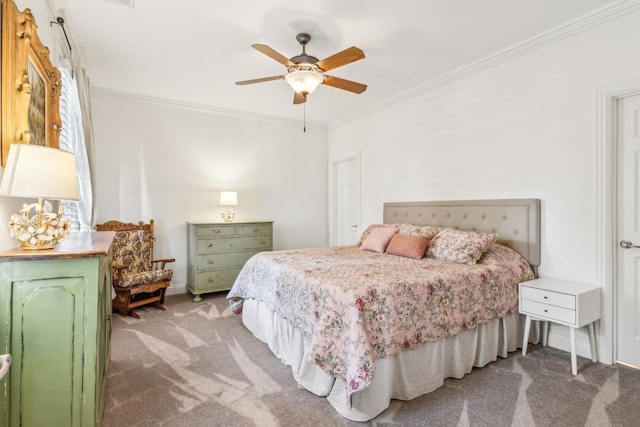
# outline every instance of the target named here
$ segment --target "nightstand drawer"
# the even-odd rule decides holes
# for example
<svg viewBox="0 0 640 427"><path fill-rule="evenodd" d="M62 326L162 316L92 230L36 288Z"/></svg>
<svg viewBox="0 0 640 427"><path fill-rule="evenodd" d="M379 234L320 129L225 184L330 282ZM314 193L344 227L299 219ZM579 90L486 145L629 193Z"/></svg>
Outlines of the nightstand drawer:
<svg viewBox="0 0 640 427"><path fill-rule="evenodd" d="M197 247L198 253L226 252L235 251L240 251L250 249L270 249L272 245L271 236L261 236L257 237L240 237L222 238L198 239L198 243Z"/></svg>
<svg viewBox="0 0 640 427"><path fill-rule="evenodd" d="M520 313L551 320L557 321L568 324L575 325L576 321L576 311L549 304L526 299L521 299Z"/></svg>
<svg viewBox="0 0 640 427"><path fill-rule="evenodd" d="M564 308L575 311L576 305L575 295L556 292L544 289L534 288L522 286L521 291L521 298L524 299L552 305Z"/></svg>

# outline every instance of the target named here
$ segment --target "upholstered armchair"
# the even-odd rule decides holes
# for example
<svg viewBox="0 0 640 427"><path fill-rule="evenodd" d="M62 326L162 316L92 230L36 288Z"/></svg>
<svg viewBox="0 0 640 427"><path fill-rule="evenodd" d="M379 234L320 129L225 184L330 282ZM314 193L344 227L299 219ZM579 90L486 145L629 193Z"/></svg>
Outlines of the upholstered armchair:
<svg viewBox="0 0 640 427"><path fill-rule="evenodd" d="M124 223L117 221L110 221L95 226L98 231L115 231L116 233L113 243L113 259L112 264L113 286L115 293L112 303L113 310L121 314L139 318L134 308L150 304L156 308L166 311L165 300L165 292L172 278L173 271L165 268L166 264L175 261L175 258L153 260L154 239L154 221L152 218L147 225L140 220L139 224Z"/></svg>

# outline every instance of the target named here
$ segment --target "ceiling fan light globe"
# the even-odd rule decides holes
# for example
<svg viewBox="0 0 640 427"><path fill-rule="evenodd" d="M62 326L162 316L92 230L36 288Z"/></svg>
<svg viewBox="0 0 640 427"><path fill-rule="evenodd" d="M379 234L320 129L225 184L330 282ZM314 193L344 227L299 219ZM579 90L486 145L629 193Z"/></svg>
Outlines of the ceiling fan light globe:
<svg viewBox="0 0 640 427"><path fill-rule="evenodd" d="M292 87L295 92L306 95L312 93L319 85L323 83L324 78L322 74L318 72L310 70L297 70L291 72L285 76L285 81Z"/></svg>

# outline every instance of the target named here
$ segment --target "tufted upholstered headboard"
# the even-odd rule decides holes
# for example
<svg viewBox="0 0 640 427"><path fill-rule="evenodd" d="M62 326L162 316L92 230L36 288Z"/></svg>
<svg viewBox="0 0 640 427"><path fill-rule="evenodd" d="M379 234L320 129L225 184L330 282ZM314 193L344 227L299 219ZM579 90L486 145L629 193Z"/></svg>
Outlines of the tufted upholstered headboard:
<svg viewBox="0 0 640 427"><path fill-rule="evenodd" d="M540 223L540 199L498 199L492 200L425 201L421 202L384 202L383 223L408 223L418 225L429 225L498 234L498 242L515 250L525 257L537 273L537 267L540 263L541 236Z"/></svg>

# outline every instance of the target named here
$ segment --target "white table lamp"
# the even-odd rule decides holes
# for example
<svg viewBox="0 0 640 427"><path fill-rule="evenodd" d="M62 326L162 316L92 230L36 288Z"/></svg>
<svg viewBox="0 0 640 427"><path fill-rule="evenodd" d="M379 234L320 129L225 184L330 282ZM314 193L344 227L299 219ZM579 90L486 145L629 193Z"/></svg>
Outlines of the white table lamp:
<svg viewBox="0 0 640 427"><path fill-rule="evenodd" d="M38 198L37 203L25 204L20 212L11 216L10 225L11 233L22 245L24 249L50 249L70 233L70 220L63 217L63 204L60 202L58 213L52 212L51 203L42 199L78 200L78 192L75 157L72 153L53 148L36 145L22 144L11 144L0 188L0 195L9 197ZM33 208L36 214L30 213Z"/></svg>
<svg viewBox="0 0 640 427"><path fill-rule="evenodd" d="M225 222L232 222L235 216L235 212L229 206L237 206L237 192L229 191L221 191L220 196L220 200L219 204L225 207L222 212L221 216Z"/></svg>

